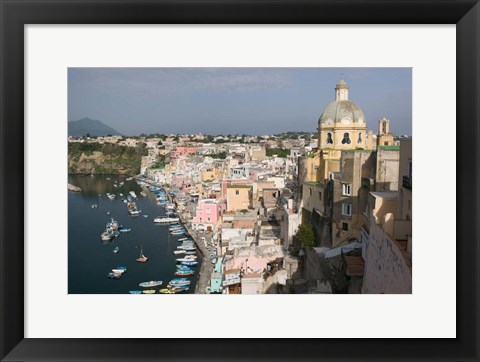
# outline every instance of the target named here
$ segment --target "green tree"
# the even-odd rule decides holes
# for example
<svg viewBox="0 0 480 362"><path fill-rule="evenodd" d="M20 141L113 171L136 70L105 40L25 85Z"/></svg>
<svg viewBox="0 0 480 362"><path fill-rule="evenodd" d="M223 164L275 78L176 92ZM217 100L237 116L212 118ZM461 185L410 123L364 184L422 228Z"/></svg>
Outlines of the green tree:
<svg viewBox="0 0 480 362"><path fill-rule="evenodd" d="M311 248L315 246L315 241L314 236L313 229L311 225L301 224L303 225L300 225L295 236L301 242L303 247L307 248Z"/></svg>

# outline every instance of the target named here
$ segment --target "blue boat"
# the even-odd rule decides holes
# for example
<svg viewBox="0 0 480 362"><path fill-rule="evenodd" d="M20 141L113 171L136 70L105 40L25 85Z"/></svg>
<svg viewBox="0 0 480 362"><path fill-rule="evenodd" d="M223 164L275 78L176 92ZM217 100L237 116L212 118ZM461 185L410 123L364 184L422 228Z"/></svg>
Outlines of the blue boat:
<svg viewBox="0 0 480 362"><path fill-rule="evenodd" d="M113 254L114 252L115 254L119 252L120 248L119 247L115 247L113 250Z"/></svg>
<svg viewBox="0 0 480 362"><path fill-rule="evenodd" d="M188 267L189 266L182 265L177 265L177 270L187 270L185 271L193 270Z"/></svg>
<svg viewBox="0 0 480 362"><path fill-rule="evenodd" d="M115 269L122 270L126 270L128 269L124 266L117 266L117 268Z"/></svg>
<svg viewBox="0 0 480 362"><path fill-rule="evenodd" d="M196 261L182 261L181 264L183 265L190 266L194 266L198 265L198 262Z"/></svg>
<svg viewBox="0 0 480 362"><path fill-rule="evenodd" d="M126 233L131 231L131 228L125 228L121 227L119 231L122 233Z"/></svg>
<svg viewBox="0 0 480 362"><path fill-rule="evenodd" d="M132 290L128 292L131 294L142 294L142 291L140 290Z"/></svg>
<svg viewBox="0 0 480 362"><path fill-rule="evenodd" d="M175 231L174 231L169 232L173 235L182 235L186 233L186 230L177 230Z"/></svg>

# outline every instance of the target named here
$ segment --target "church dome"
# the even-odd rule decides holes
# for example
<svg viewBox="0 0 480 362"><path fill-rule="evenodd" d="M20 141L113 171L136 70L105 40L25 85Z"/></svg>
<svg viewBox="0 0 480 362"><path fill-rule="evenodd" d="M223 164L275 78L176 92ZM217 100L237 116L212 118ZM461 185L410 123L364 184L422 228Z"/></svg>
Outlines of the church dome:
<svg viewBox="0 0 480 362"><path fill-rule="evenodd" d="M342 74L342 77L335 87L335 100L326 106L319 120L319 126L333 127L340 122L345 126L353 126L352 122L358 127L366 127L365 117L360 107L348 99L349 90L349 86L344 80Z"/></svg>
<svg viewBox="0 0 480 362"><path fill-rule="evenodd" d="M334 101L327 105L324 110L320 117L319 121L319 125L324 124L329 124L329 123L333 126L334 123L340 122L345 119L349 120L351 122L358 123L361 125L365 125L365 117L360 107L356 104L350 101L344 100L339 101Z"/></svg>

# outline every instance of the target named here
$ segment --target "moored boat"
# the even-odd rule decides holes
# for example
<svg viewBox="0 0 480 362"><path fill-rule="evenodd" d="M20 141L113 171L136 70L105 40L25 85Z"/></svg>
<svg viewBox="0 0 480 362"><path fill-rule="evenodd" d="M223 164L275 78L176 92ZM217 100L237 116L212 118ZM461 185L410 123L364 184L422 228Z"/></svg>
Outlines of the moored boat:
<svg viewBox="0 0 480 362"><path fill-rule="evenodd" d="M154 294L157 292L154 290L143 290L142 293L145 294Z"/></svg>
<svg viewBox="0 0 480 362"><path fill-rule="evenodd" d="M111 279L120 279L122 275L121 273L117 273L111 272L107 274L107 277Z"/></svg>
<svg viewBox="0 0 480 362"><path fill-rule="evenodd" d="M179 218L169 217L163 217L159 216L154 219L154 223L165 223L165 224L173 222L179 221Z"/></svg>
<svg viewBox="0 0 480 362"><path fill-rule="evenodd" d="M178 230L170 231L170 234L175 235L182 235L186 233L186 230L184 229L182 230Z"/></svg>
<svg viewBox="0 0 480 362"><path fill-rule="evenodd" d="M173 274L176 276L190 276L194 274L194 271L193 270L189 271L178 270Z"/></svg>
<svg viewBox="0 0 480 362"><path fill-rule="evenodd" d="M197 266L198 264L198 262L196 261L182 261L181 263L182 265L191 266Z"/></svg>
<svg viewBox="0 0 480 362"><path fill-rule="evenodd" d="M144 288L148 287L152 287L162 285L163 282L161 281L149 281L147 282L143 282L139 284L140 287L144 287Z"/></svg>
<svg viewBox="0 0 480 362"><path fill-rule="evenodd" d="M113 249L113 253L115 253L115 254L119 252L120 248L118 246Z"/></svg>
<svg viewBox="0 0 480 362"><path fill-rule="evenodd" d="M102 232L101 237L101 239L104 241L108 241L115 237L113 230L111 228L107 228L106 230Z"/></svg>
<svg viewBox="0 0 480 362"><path fill-rule="evenodd" d="M168 287L167 285L167 288L160 289L159 292L159 293L164 294L175 294L176 292L176 290L169 285Z"/></svg>
<svg viewBox="0 0 480 362"><path fill-rule="evenodd" d="M169 282L169 286L170 285L173 287L185 286L190 285L191 282L188 280L173 280Z"/></svg>
<svg viewBox="0 0 480 362"><path fill-rule="evenodd" d="M139 258L136 259L137 262L141 262L144 263L148 261L148 259L143 253L143 244L141 247L141 250Z"/></svg>
<svg viewBox="0 0 480 362"><path fill-rule="evenodd" d="M188 261L195 261L197 257L198 256L192 255L187 255L182 258L176 259L177 262Z"/></svg>
<svg viewBox="0 0 480 362"><path fill-rule="evenodd" d="M142 294L142 291L140 290L130 290L129 293L132 294Z"/></svg>
<svg viewBox="0 0 480 362"><path fill-rule="evenodd" d="M127 233L131 231L131 228L127 228L123 227L119 229L119 232L123 233Z"/></svg>

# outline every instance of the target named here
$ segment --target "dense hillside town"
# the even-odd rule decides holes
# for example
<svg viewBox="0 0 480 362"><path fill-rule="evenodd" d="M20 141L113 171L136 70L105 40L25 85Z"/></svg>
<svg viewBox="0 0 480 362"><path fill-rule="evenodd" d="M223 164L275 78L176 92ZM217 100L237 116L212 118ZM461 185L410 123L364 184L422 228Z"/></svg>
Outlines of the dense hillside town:
<svg viewBox="0 0 480 362"><path fill-rule="evenodd" d="M386 117L378 120L378 129L369 131L361 107L349 100L349 86L342 78L336 86L333 101L322 109L316 133L294 132L258 136L250 135L154 134L131 137L126 136L68 137L69 144L116 145L118 150L128 149L142 164L131 166L140 181L152 186L162 187L174 196L175 209L202 250L204 257L197 293L228 294L412 293L412 137L394 135L390 131L390 120ZM107 173L101 154L93 155L101 149L76 147L76 159L69 161L69 169L87 173ZM75 163L88 162L84 168ZM128 164L122 173L129 174Z"/></svg>

